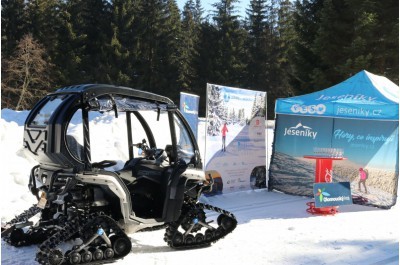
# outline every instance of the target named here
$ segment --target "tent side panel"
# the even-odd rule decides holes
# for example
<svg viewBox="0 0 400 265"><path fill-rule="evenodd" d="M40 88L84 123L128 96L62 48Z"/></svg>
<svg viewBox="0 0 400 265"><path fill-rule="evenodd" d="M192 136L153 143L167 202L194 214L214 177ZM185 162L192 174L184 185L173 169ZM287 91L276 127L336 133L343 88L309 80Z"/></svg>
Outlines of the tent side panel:
<svg viewBox="0 0 400 265"><path fill-rule="evenodd" d="M274 148L270 167L269 188L292 194L309 196L313 196L312 191L312 186L314 182L315 168L315 161L303 158L304 155L311 155L322 148L335 148L344 150L345 161L335 161L333 167L333 182L350 181L352 190L352 194L358 198L355 203L359 202L384 208L389 208L396 203L398 179L399 157L398 153L399 149L398 137L399 133L399 123L394 121L355 120L299 116L278 114L276 121ZM367 170L369 176L366 182L367 192L362 184L359 190L359 171L361 167Z"/></svg>
<svg viewBox="0 0 400 265"><path fill-rule="evenodd" d="M303 158L306 155L312 155L316 147L331 147L331 136L333 128L333 118L318 118L302 116L277 114L276 120L274 148L270 167L269 184L269 188L275 189L286 193L305 196L313 196L312 191L315 173L315 161Z"/></svg>

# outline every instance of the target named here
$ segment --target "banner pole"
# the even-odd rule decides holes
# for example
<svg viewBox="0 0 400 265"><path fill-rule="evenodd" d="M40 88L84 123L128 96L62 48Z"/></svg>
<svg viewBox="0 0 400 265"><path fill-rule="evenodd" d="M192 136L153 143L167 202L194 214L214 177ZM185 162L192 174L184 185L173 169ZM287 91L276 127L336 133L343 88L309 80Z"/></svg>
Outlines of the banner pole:
<svg viewBox="0 0 400 265"><path fill-rule="evenodd" d="M206 85L206 93L205 97L206 101L206 106L205 121L204 132L205 130L204 139L204 157L203 170L206 170L207 146L207 134L208 120L209 116L208 109L209 111L208 100L209 100L208 97L210 84L208 82Z"/></svg>
<svg viewBox="0 0 400 265"><path fill-rule="evenodd" d="M268 175L268 180L266 178L266 186L267 190L268 190L269 171L269 165L268 161L270 161L269 152L269 145L268 129L269 131L268 124L268 111L267 106L268 98L268 94L266 91L265 96L265 120L267 124L266 125L266 145L265 143L266 149L266 177L267 178Z"/></svg>

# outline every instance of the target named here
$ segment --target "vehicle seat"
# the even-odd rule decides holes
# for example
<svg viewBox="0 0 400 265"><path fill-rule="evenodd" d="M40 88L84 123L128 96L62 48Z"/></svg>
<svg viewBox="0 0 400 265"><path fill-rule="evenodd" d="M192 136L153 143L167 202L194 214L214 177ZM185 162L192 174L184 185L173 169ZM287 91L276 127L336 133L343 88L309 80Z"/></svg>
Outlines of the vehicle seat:
<svg viewBox="0 0 400 265"><path fill-rule="evenodd" d="M156 164L155 160L150 160L142 159L131 169L126 170L121 174L121 178L128 178L130 173L131 174L133 182L127 185L131 194L132 208L136 215L142 218L154 218L158 219L162 217L165 196L164 179L168 177L167 170L171 167L163 167Z"/></svg>
<svg viewBox="0 0 400 265"><path fill-rule="evenodd" d="M70 135L66 135L66 141L68 149L69 149L73 156L74 156L80 160L82 160L83 154L83 146L78 142L74 136Z"/></svg>
<svg viewBox="0 0 400 265"><path fill-rule="evenodd" d="M122 169L116 172L123 180L128 187L130 191L137 190L136 186L145 182L147 182L151 185L158 185L160 186L163 181L164 172L166 169L166 167L158 164L156 160L148 160L144 158L140 157L141 158L134 158L127 161Z"/></svg>
<svg viewBox="0 0 400 265"><path fill-rule="evenodd" d="M134 174L134 169L137 164L142 160L145 159L140 157L138 158L133 158L127 161L122 169L117 171L116 172L124 182L127 186L128 186L134 183L136 180L137 179L135 175Z"/></svg>
<svg viewBox="0 0 400 265"><path fill-rule="evenodd" d="M185 183L186 179L180 177L182 173L186 170L187 166L184 160L180 160L171 167L168 167L165 171L163 175L163 182L162 186L164 202L163 200L163 208L162 221L168 222L175 221L179 218L181 209L183 203L184 195Z"/></svg>
<svg viewBox="0 0 400 265"><path fill-rule="evenodd" d="M166 145L165 150L166 154L167 152L168 159L170 164L176 161L175 160L176 157L173 151L172 145Z"/></svg>

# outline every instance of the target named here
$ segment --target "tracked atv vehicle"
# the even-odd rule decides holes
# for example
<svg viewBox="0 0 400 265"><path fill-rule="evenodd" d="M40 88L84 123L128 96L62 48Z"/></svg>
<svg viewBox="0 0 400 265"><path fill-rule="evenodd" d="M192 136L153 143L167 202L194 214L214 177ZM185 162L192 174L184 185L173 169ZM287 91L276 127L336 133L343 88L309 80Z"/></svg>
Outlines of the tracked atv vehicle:
<svg viewBox="0 0 400 265"><path fill-rule="evenodd" d="M124 87L105 85L82 85L62 88L44 98L36 104L26 119L24 130L24 149L39 163L30 172L29 189L39 202L9 222L6 230L2 231L2 238L12 245L17 246L39 244L36 259L40 264L99 264L111 262L122 258L131 252L132 244L128 236L135 232L166 228L164 239L170 247L180 249L202 247L207 246L223 237L235 229L237 222L233 214L225 210L199 202L201 193L211 190L212 178L207 179L202 170L202 164L197 144L188 124L170 99L155 94ZM102 145L110 142L105 131L99 132L104 136L99 143L94 144L92 125L101 120L100 115L106 115L107 120L122 120L121 124L126 127L124 131L125 141L111 143L118 146L126 145L126 159L115 160L102 150ZM92 162L94 156L106 158L102 161Z"/></svg>

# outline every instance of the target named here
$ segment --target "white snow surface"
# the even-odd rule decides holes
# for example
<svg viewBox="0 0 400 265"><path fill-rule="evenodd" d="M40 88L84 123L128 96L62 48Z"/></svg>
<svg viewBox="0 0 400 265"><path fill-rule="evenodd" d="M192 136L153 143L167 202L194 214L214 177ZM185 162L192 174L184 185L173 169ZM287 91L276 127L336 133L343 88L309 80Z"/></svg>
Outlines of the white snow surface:
<svg viewBox="0 0 400 265"><path fill-rule="evenodd" d="M399 208L397 204L389 210L385 210L357 205L340 206L338 214L330 216L318 216L309 214L306 210L310 198L288 195L262 189L237 192L211 197L202 197L202 201L235 213L239 225L233 232L209 247L191 250L174 250L168 247L163 239L164 230L131 234L132 250L130 254L114 264L189 264L193 265L216 264L365 264L399 264ZM26 157L22 151L23 124L28 112L17 112L4 109L1 111L0 134L2 155L1 164L2 170L0 199L1 221L5 222L37 202L27 189L29 171L37 163L30 158ZM1 242L1 265L31 264L38 264L34 261L37 246L16 248ZM96 126L103 126L102 122L98 121ZM121 145L110 145L115 149ZM109 123L111 127L119 124Z"/></svg>

